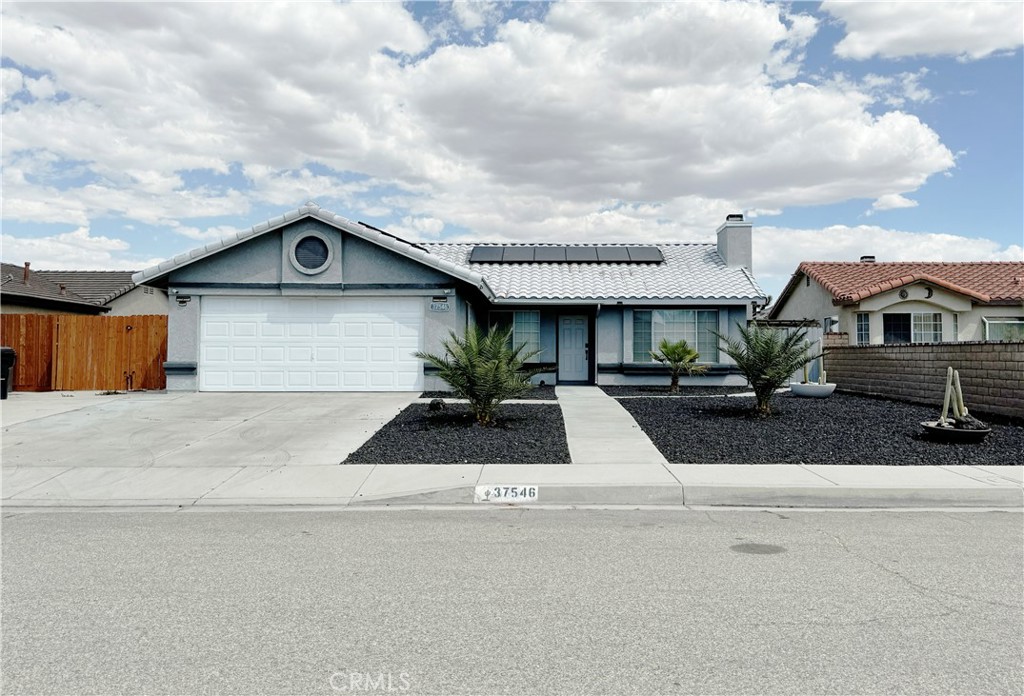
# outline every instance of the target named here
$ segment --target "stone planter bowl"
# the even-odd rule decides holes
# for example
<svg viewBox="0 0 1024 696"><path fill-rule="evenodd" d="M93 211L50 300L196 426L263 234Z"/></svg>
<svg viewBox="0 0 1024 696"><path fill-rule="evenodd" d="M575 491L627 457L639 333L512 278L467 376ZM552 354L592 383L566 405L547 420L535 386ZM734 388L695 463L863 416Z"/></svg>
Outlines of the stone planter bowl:
<svg viewBox="0 0 1024 696"><path fill-rule="evenodd" d="M797 396L812 398L827 398L833 393L836 387L836 383L817 384L819 383L791 383L790 388L792 393Z"/></svg>

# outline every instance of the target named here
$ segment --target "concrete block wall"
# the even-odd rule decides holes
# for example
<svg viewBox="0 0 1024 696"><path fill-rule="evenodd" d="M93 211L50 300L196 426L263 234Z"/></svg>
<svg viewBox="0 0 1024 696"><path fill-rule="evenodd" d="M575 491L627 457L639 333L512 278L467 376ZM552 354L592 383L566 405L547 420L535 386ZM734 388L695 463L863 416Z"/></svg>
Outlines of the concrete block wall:
<svg viewBox="0 0 1024 696"><path fill-rule="evenodd" d="M829 381L836 383L839 391L881 396L934 405L937 414L942 405L947 367L951 366L959 372L966 405L972 411L1024 419L1024 342L990 342L860 346L838 345L841 340L837 336L832 346L826 337L827 355L824 359Z"/></svg>

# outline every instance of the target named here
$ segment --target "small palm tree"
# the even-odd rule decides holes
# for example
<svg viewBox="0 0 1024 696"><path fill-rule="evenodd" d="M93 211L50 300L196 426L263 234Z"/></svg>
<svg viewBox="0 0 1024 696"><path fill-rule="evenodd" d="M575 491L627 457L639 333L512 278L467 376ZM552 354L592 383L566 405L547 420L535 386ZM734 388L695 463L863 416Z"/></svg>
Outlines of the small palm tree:
<svg viewBox="0 0 1024 696"><path fill-rule="evenodd" d="M523 352L526 345L512 346L512 329L491 328L486 334L476 325L468 327L463 338L454 332L442 343L446 353L442 356L417 351L416 357L425 360L438 368L440 377L448 383L456 395L469 401L469 409L481 426L493 425L496 411L502 401L520 396L533 388L530 378L541 370L524 369L524 363L537 355L540 351Z"/></svg>
<svg viewBox="0 0 1024 696"><path fill-rule="evenodd" d="M714 333L723 343L722 350L735 361L737 367L747 379L755 393L757 413L766 416L771 414L771 398L775 391L787 383L794 372L821 356L810 354L804 343L806 329L789 333L755 324L747 328L737 323L740 340Z"/></svg>
<svg viewBox="0 0 1024 696"><path fill-rule="evenodd" d="M708 366L695 364L699 357L699 353L690 347L686 341L670 342L666 339L662 339L656 351L650 351L651 357L658 362L669 366L671 375L670 393L679 393L679 376L684 373L689 376L704 373Z"/></svg>

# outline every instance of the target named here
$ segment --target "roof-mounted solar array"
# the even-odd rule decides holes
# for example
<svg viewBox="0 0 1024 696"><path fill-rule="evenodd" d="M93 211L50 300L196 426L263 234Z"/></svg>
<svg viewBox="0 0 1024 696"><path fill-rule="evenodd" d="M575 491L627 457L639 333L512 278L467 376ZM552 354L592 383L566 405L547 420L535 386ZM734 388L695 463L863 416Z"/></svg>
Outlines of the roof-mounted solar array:
<svg viewBox="0 0 1024 696"><path fill-rule="evenodd" d="M664 260L661 250L654 246L477 246L472 249L469 260L472 263L659 263Z"/></svg>

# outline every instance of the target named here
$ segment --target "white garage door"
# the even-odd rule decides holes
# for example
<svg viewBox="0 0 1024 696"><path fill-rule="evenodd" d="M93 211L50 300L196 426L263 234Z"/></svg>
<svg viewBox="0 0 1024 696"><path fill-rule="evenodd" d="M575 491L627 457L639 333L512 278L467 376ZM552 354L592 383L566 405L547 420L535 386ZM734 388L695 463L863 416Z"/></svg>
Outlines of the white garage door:
<svg viewBox="0 0 1024 696"><path fill-rule="evenodd" d="M202 391L402 391L423 389L422 363L412 355L421 348L423 301L415 298L247 297L206 297L202 298L201 317L199 379Z"/></svg>

